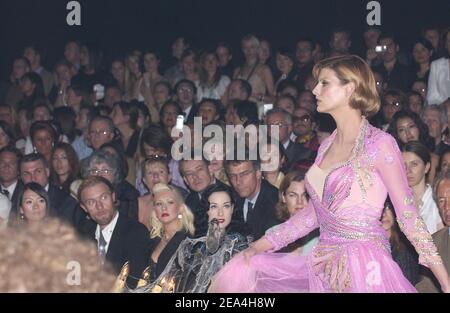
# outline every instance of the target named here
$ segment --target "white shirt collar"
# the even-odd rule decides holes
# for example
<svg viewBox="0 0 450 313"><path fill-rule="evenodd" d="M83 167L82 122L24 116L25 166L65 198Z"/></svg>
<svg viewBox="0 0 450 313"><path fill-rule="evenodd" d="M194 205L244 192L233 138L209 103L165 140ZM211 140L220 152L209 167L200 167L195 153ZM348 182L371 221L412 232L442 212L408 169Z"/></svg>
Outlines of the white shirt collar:
<svg viewBox="0 0 450 313"><path fill-rule="evenodd" d="M45 189L47 193L49 190L49 184L47 184L44 189Z"/></svg>
<svg viewBox="0 0 450 313"><path fill-rule="evenodd" d="M291 142L290 138L289 140L288 140L284 143L283 144L284 149L287 149Z"/></svg>
<svg viewBox="0 0 450 313"><path fill-rule="evenodd" d="M107 252L108 250L112 235L114 231L119 216L119 212L117 211L115 216L110 223L103 228L102 233L106 243L105 251ZM97 225L95 234L95 238L98 244L100 236L100 225Z"/></svg>
<svg viewBox="0 0 450 313"><path fill-rule="evenodd" d="M187 120L189 115L192 108L192 105L190 106L183 111L185 114L185 123Z"/></svg>
<svg viewBox="0 0 450 313"><path fill-rule="evenodd" d="M8 187L6 188L2 185L1 184L1 189L3 190L7 190L9 192L9 196L8 196L11 201L11 198L14 192L17 185L17 179L15 182Z"/></svg>

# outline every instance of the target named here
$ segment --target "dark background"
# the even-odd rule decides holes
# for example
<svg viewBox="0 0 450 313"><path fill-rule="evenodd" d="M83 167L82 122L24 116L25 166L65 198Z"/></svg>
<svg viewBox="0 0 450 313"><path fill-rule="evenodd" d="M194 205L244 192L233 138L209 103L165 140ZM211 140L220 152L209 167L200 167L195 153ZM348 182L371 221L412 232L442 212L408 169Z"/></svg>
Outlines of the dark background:
<svg viewBox="0 0 450 313"><path fill-rule="evenodd" d="M69 39L77 39L90 43L95 43L104 49L107 59L136 48L140 49L150 47L157 49L165 55L169 55L171 42L179 35L189 35L197 46L202 47L224 40L230 43L238 53L240 40L247 32L270 39L274 47L281 45L289 45L294 46L296 38L302 35L309 35L326 44L331 28L337 26L343 26L352 30L354 47L361 47L362 35L366 22L368 0L220 0L79 0L82 10L82 26L67 26L66 21L68 0L0 0L0 78L5 79L9 74L12 60L22 53L24 47L27 43L34 42L44 47L48 54L46 66L51 69L52 65L62 57L64 44ZM400 42L406 50L411 49L408 45L418 34L421 27L431 23L443 26L450 24L450 0L422 0L418 1L380 0L382 30L392 31L400 36Z"/></svg>

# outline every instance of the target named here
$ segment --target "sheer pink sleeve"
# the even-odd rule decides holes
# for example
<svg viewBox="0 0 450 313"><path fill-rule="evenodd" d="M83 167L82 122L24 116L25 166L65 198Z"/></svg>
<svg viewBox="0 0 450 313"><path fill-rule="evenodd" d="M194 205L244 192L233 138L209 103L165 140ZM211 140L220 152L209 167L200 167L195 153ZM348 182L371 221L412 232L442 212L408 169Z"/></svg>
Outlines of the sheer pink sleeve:
<svg viewBox="0 0 450 313"><path fill-rule="evenodd" d="M273 248L268 252L276 251L284 247L298 239L305 236L318 227L316 215L312 201L309 201L308 205L303 209L296 212L290 219L283 223L275 226L267 230L264 238L268 240L272 244Z"/></svg>
<svg viewBox="0 0 450 313"><path fill-rule="evenodd" d="M376 143L378 149L375 166L380 176L386 187L395 210L399 227L412 244L419 255L419 263L426 266L433 264L441 264L442 261L433 242L432 238L419 214L414 202L414 197L411 189L408 185L404 163L401 153L395 140L391 135L384 136Z"/></svg>

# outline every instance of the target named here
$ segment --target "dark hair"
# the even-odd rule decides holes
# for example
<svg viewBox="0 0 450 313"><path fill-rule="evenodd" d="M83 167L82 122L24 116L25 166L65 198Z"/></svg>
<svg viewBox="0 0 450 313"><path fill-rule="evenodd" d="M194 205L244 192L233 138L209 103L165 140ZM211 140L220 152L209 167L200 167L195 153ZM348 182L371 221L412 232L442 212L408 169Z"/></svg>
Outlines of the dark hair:
<svg viewBox="0 0 450 313"><path fill-rule="evenodd" d="M211 103L214 105L216 112L216 113L219 117L218 120L222 119L223 111L223 106L220 100L216 99L208 98L203 98L198 105L198 108L200 108L202 104L207 103Z"/></svg>
<svg viewBox="0 0 450 313"><path fill-rule="evenodd" d="M250 124L258 124L259 120L258 111L256 103L248 100L239 100L234 103L234 106L236 113L241 120L246 118L246 120L243 125L245 127Z"/></svg>
<svg viewBox="0 0 450 313"><path fill-rule="evenodd" d="M54 126L50 122L46 121L36 121L31 125L30 130L30 136L33 142L35 134L39 131L44 130L48 132L51 136L54 143L58 140L58 133Z"/></svg>
<svg viewBox="0 0 450 313"><path fill-rule="evenodd" d="M433 138L429 134L428 130L428 126L422 121L418 114L411 112L407 110L402 110L395 113L389 126L387 132L391 134L397 141L398 145L401 147L405 144L400 141L397 131L397 124L400 119L409 118L414 122L417 127L419 131L419 141L427 147L429 151L434 151L435 145Z"/></svg>
<svg viewBox="0 0 450 313"><path fill-rule="evenodd" d="M214 74L213 80L211 85L208 84L208 75L207 71L203 68L203 64L205 61L207 56L212 55L213 55L216 60L219 58L217 56L215 52L216 51L208 50L204 52L203 52L200 57L200 61L199 82L200 86L206 87L210 86L215 88L218 84L220 80L221 76L221 72L218 65L215 73Z"/></svg>
<svg viewBox="0 0 450 313"><path fill-rule="evenodd" d="M420 44L426 48L430 53L430 57L429 61L430 63L434 60L435 60L436 51L434 51L434 49L430 41L422 37L418 38L413 42L411 50L413 50L415 45L418 44ZM418 64L414 62L414 67L417 71L419 69L419 65Z"/></svg>
<svg viewBox="0 0 450 313"><path fill-rule="evenodd" d="M46 204L46 210L47 216L50 212L50 201L49 196L47 192L44 187L39 184L34 182L30 182L30 183L24 185L24 187L20 193L19 192L16 210L16 212L20 212L20 208L22 204L24 193L28 190L30 190L34 192L44 199Z"/></svg>
<svg viewBox="0 0 450 313"><path fill-rule="evenodd" d="M35 85L34 94L30 97L35 100L40 99L45 99L45 95L43 81L40 75L34 72L28 72L23 75L21 79L23 80L28 79L31 83Z"/></svg>
<svg viewBox="0 0 450 313"><path fill-rule="evenodd" d="M175 91L178 91L179 87L183 84L188 84L191 88L193 91L194 96L197 92L197 86L196 88L195 83L190 80L186 79L181 79L181 80L177 82L174 88Z"/></svg>
<svg viewBox="0 0 450 313"><path fill-rule="evenodd" d="M397 44L397 40L396 36L392 33L391 33L383 32L385 33L381 33L378 39L378 43L380 44L382 40L386 39L390 39L396 44Z"/></svg>
<svg viewBox="0 0 450 313"><path fill-rule="evenodd" d="M38 153L31 153L26 155L25 155L20 159L19 168L25 163L33 162L37 161L41 161L43 164L45 168L49 168L49 166L48 162L42 154Z"/></svg>
<svg viewBox="0 0 450 313"><path fill-rule="evenodd" d="M160 126L155 124L152 124L143 130L141 137L140 146L140 151L142 156L146 156L145 155L144 143L152 147L163 150L167 157L170 157L171 153L172 144L172 140L169 136Z"/></svg>
<svg viewBox="0 0 450 313"><path fill-rule="evenodd" d="M286 47L281 47L277 49L276 53L286 57L290 58L293 63L295 63L295 56L293 52L292 52L290 48Z"/></svg>
<svg viewBox="0 0 450 313"><path fill-rule="evenodd" d="M21 159L23 155L22 152L13 145L9 145L7 146L6 146L1 149L0 150L0 156L3 153L8 152L16 155L17 161L19 165Z"/></svg>
<svg viewBox="0 0 450 313"><path fill-rule="evenodd" d="M255 171L261 169L261 164L260 159L258 153L254 153L258 151L251 150L246 146L243 152L244 152L244 159L240 158L240 153L239 155L238 149L234 149L234 151L232 159L225 158L224 163L224 168L228 176L230 166L237 166L243 163L247 162L251 162L252 166ZM250 159L250 157L253 153L257 156L256 157L255 159ZM236 142L236 138L235 140L235 145L233 146L237 147Z"/></svg>
<svg viewBox="0 0 450 313"><path fill-rule="evenodd" d="M138 112L138 108L136 102L131 102L119 101L121 102L117 102L113 105L113 109L115 106L119 106L123 114L129 116L129 126L134 130L135 130L137 126Z"/></svg>
<svg viewBox="0 0 450 313"><path fill-rule="evenodd" d="M161 81L160 81L156 83L155 84L152 91L154 92L155 88L160 85L165 86L167 88L169 97L173 94L173 91L172 87L169 82L163 80Z"/></svg>
<svg viewBox="0 0 450 313"><path fill-rule="evenodd" d="M63 134L66 135L70 143L74 141L77 135L76 124L76 114L72 107L56 107L53 112L54 121L57 125Z"/></svg>
<svg viewBox="0 0 450 313"><path fill-rule="evenodd" d="M2 129L5 134L9 137L9 141L8 145L11 145L15 143L15 137L14 132L10 125L7 123L3 121L0 121L0 129Z"/></svg>
<svg viewBox="0 0 450 313"><path fill-rule="evenodd" d="M92 124L93 123L97 121L103 121L107 123L108 125L109 131L113 132L113 133L115 132L115 128L113 122L110 117L101 115L96 115L98 116L93 117L89 123L89 129Z"/></svg>
<svg viewBox="0 0 450 313"><path fill-rule="evenodd" d="M324 113L316 113L314 118L317 126L317 130L323 132L332 133L336 128L336 123L334 119L333 119L331 115Z"/></svg>
<svg viewBox="0 0 450 313"><path fill-rule="evenodd" d="M307 42L309 43L311 47L311 51L312 51L316 48L315 47L316 42L310 37L301 37L297 39L296 44L296 45L301 42Z"/></svg>
<svg viewBox="0 0 450 313"><path fill-rule="evenodd" d="M209 199L209 198L213 193L220 192L226 192L230 197L230 201L233 206L236 202L237 196L234 190L230 187L229 186L222 183L217 183L216 181L216 183L209 185L202 193L202 198L200 204L200 205L203 210L203 212L207 212L209 209L210 204Z"/></svg>
<svg viewBox="0 0 450 313"><path fill-rule="evenodd" d="M161 126L165 126L162 123L164 111L167 108L165 107L171 106L175 107L177 110L177 115L183 115L183 111L179 104L174 100L167 100L161 107L161 108L159 112L160 122Z"/></svg>
<svg viewBox="0 0 450 313"><path fill-rule="evenodd" d="M93 45L85 45L87 44L83 45L87 50L88 52L89 62L88 66L95 70L97 72L101 67L103 58L103 54L101 50L95 46Z"/></svg>
<svg viewBox="0 0 450 313"><path fill-rule="evenodd" d="M410 152L415 154L422 160L424 164L430 163L431 165L431 159L430 152L424 144L423 144L419 141L411 141L405 144L404 144L402 148L402 152Z"/></svg>
<svg viewBox="0 0 450 313"><path fill-rule="evenodd" d="M297 95L299 95L300 91L297 84L293 81L288 79L284 80L282 80L278 85L276 91L277 94L281 94L284 90L284 89L289 88L287 87L293 88L297 91Z"/></svg>
<svg viewBox="0 0 450 313"><path fill-rule="evenodd" d="M53 116L52 111L50 107L47 103L43 102L38 102L34 104L32 113L33 119L34 121L35 117L35 112L37 108L45 108L48 112L51 118Z"/></svg>
<svg viewBox="0 0 450 313"><path fill-rule="evenodd" d="M61 182L57 174L54 169L52 164L50 168L50 175L51 181L55 183L55 185L60 187L65 191L70 193L70 187L71 183L79 177L80 171L80 163L77 155L74 149L71 145L67 143L60 142L55 145L53 150L52 157L53 158L54 153L59 149L64 151L66 153L67 159L70 169L69 175L65 182Z"/></svg>
<svg viewBox="0 0 450 313"><path fill-rule="evenodd" d="M300 182L304 181L305 177L305 172L301 170L294 170L289 172L288 172L282 181L279 188L278 192L279 196L279 200L276 205L276 209L275 213L277 218L281 221L285 221L289 219L289 213L286 204L282 202L282 197L286 192L292 182Z"/></svg>
<svg viewBox="0 0 450 313"><path fill-rule="evenodd" d="M241 79L234 79L232 82L236 81L240 83L240 87L241 91L243 91L248 94L247 95L249 98L252 94L252 87L248 81Z"/></svg>

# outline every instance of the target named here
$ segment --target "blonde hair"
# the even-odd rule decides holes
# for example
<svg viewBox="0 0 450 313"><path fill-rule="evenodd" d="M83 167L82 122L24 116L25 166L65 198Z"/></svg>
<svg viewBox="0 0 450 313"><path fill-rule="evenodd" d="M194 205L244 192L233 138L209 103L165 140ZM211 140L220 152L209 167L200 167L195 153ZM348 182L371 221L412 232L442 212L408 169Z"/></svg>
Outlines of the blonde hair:
<svg viewBox="0 0 450 313"><path fill-rule="evenodd" d="M352 108L360 110L363 115L367 117L370 117L376 114L380 108L380 100L376 88L376 82L372 71L366 62L356 55L345 55L341 56L336 56L319 61L313 68L313 77L317 80L321 71L327 68L333 70L343 85L351 82L355 84L355 90L350 99L350 105Z"/></svg>
<svg viewBox="0 0 450 313"><path fill-rule="evenodd" d="M177 190L171 186L162 183L158 183L153 187L152 192L154 197L159 193L169 191L174 194L176 199L179 204L180 208L181 219L179 219L179 231L182 230L189 234L193 236L195 232L194 221L194 216L190 209L184 202L183 198ZM158 237L162 237L163 233L163 225L156 216L155 210L153 210L151 214L151 218L150 223L151 228L150 237L153 238Z"/></svg>
<svg viewBox="0 0 450 313"><path fill-rule="evenodd" d="M261 44L259 39L255 36L251 34L244 36L241 41L241 45L242 44L245 42L251 42L252 44L256 49L258 53L260 52L260 48Z"/></svg>

